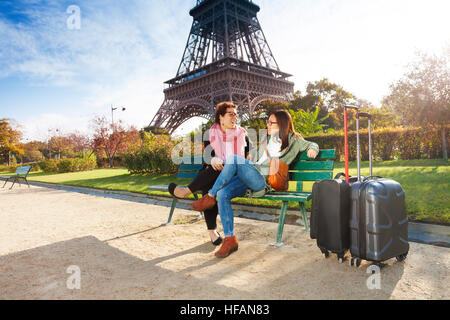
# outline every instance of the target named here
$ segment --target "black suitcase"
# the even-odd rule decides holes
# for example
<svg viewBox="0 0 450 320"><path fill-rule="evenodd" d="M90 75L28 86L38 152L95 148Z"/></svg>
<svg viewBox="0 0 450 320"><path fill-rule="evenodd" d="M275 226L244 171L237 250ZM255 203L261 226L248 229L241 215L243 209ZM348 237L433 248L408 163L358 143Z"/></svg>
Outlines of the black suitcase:
<svg viewBox="0 0 450 320"><path fill-rule="evenodd" d="M359 140L359 130L358 125L360 116L367 116L369 120L369 155L370 177L363 179L359 178L357 182L351 184L350 217L350 247L351 259L350 264L358 267L362 260L371 261L378 265L382 266L381 262L395 257L399 261L403 261L406 257L409 250L408 235L408 220L406 215L405 200L405 192L399 183L391 179L372 176L372 156L370 132L370 124L371 116L365 113L361 113L357 115L357 153L358 177L360 177L360 168L359 161L360 157Z"/></svg>
<svg viewBox="0 0 450 320"><path fill-rule="evenodd" d="M329 251L338 255L339 262L343 262L345 253L348 251L350 242L349 228L350 186L346 180L336 178L332 180L322 180L314 183L313 188L312 208L310 228L310 235L312 239L317 239L317 245L326 258L329 256Z"/></svg>

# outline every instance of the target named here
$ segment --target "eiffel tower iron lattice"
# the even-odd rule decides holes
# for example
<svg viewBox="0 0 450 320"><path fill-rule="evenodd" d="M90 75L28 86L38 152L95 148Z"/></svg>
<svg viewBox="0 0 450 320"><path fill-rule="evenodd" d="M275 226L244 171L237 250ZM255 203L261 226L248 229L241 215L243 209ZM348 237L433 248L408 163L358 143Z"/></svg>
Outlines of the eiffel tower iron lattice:
<svg viewBox="0 0 450 320"><path fill-rule="evenodd" d="M196 6L190 10L190 14L193 18L193 22L181 62L178 69L176 77L165 82L167 86L164 90L165 100L149 125L150 129L160 128L166 130L170 134L186 121L191 118L196 116L210 119L214 117L214 109L217 104L224 101L231 101L239 106L241 120L245 120L255 112L263 101L270 100L286 101L292 97L294 84L287 79L292 75L281 71L265 38L257 17L260 8L250 0L197 0Z"/></svg>

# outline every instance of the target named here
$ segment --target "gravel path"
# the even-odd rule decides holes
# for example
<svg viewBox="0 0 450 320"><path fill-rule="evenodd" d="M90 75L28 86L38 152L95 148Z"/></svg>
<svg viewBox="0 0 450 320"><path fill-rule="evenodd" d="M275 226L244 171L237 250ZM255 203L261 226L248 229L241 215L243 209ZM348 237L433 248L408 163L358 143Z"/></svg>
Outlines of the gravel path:
<svg viewBox="0 0 450 320"><path fill-rule="evenodd" d="M406 261L401 263L392 258L379 274L372 275L367 261L358 268L350 267L348 263L339 264L334 256L324 260L314 241L297 226L286 224L283 239L287 246L278 249L268 246L276 237L277 224L240 218L235 219L235 229L239 242L239 250L225 259L218 259L213 255L216 248L210 243L205 224L193 211L176 209L172 225L162 227L169 213L170 207L153 205L34 186L30 188L22 186L12 189L0 189L0 299L267 299L450 299L449 283L450 249L410 242L411 249Z"/></svg>

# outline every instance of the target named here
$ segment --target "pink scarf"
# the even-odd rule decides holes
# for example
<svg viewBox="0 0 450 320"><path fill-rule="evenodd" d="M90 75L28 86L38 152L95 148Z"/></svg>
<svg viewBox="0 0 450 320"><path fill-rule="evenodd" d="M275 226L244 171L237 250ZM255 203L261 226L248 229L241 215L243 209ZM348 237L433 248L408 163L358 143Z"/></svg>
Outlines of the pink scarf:
<svg viewBox="0 0 450 320"><path fill-rule="evenodd" d="M215 152L216 157L220 157L224 161L226 161L226 158L231 155L238 155L245 158L245 150L246 144L245 137L247 133L245 129L238 126L234 129L227 129L226 133L221 129L220 125L216 123L211 127L209 131L210 143Z"/></svg>

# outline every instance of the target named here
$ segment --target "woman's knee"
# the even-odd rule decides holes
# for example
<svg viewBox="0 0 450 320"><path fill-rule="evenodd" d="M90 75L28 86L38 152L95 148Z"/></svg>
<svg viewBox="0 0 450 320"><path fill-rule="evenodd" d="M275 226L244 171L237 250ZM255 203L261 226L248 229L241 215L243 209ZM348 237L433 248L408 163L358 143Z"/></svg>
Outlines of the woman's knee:
<svg viewBox="0 0 450 320"><path fill-rule="evenodd" d="M259 176L255 178L252 190L255 191L259 191L265 188L266 182L263 176Z"/></svg>

